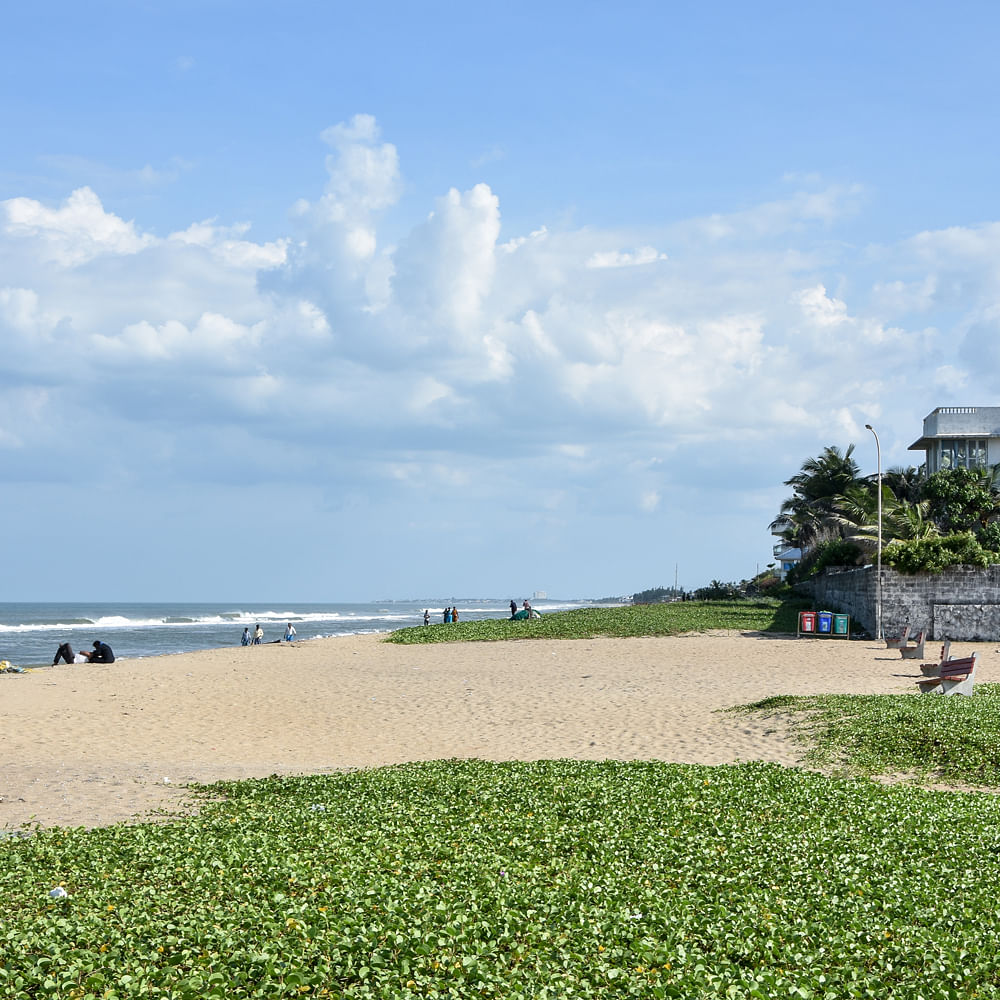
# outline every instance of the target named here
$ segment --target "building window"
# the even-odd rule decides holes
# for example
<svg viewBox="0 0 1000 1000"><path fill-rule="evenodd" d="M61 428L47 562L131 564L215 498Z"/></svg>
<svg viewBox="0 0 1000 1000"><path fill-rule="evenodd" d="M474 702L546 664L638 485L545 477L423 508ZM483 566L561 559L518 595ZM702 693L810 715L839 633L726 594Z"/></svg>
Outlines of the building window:
<svg viewBox="0 0 1000 1000"><path fill-rule="evenodd" d="M963 468L985 468L987 464L987 443L985 439L953 439L939 442L935 456L936 460L934 471Z"/></svg>

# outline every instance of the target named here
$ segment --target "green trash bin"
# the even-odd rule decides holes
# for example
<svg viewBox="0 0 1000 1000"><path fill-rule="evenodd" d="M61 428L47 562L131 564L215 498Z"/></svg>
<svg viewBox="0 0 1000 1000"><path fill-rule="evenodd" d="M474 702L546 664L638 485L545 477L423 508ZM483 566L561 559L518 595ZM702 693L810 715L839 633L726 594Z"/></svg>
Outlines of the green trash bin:
<svg viewBox="0 0 1000 1000"><path fill-rule="evenodd" d="M833 635L846 636L849 634L849 616L846 614L833 614Z"/></svg>

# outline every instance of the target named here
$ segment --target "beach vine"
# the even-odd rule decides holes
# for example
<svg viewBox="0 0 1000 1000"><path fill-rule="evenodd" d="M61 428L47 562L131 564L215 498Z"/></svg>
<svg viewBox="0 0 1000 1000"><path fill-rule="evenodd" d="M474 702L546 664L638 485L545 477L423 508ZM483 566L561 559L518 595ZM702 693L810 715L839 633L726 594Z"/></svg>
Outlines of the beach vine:
<svg viewBox="0 0 1000 1000"><path fill-rule="evenodd" d="M995 887L1000 879L1000 797L978 794L961 795L837 778L766 764L713 767L645 762L544 761L529 763L441 761L320 777L263 779L213 786L225 800L206 803L200 815L165 824L39 831L31 838L1 841L0 994L7 998L278 998L305 997L397 998L686 997L922 997L928 1000L998 996L1000 986L1000 924L995 915ZM944 836L948 850L927 863Z"/></svg>
<svg viewBox="0 0 1000 1000"><path fill-rule="evenodd" d="M924 697L908 694L776 696L734 710L782 717L790 721L792 733L809 745L803 761L818 766L836 766L864 775L902 775L977 786L1000 787L1000 684L979 684L973 697Z"/></svg>
<svg viewBox="0 0 1000 1000"><path fill-rule="evenodd" d="M760 598L748 600L675 602L660 604L586 607L544 614L541 618L528 620L495 619L411 627L394 631L385 638L388 642L406 644L463 641L499 641L515 639L568 639L670 635L718 630L757 631L776 633L795 633L797 612L811 605L803 601Z"/></svg>

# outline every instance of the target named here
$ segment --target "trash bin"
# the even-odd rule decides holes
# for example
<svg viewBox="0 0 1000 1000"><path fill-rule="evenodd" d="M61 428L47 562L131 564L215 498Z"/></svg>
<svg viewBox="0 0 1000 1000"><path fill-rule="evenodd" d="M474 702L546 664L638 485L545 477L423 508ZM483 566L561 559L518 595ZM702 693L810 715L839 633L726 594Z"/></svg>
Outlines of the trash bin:
<svg viewBox="0 0 1000 1000"><path fill-rule="evenodd" d="M833 619L833 634L839 636L847 636L849 633L849 616L846 614L834 614Z"/></svg>
<svg viewBox="0 0 1000 1000"><path fill-rule="evenodd" d="M832 624L833 616L831 612L827 611L822 611L817 613L817 631L821 634L831 634L832 630Z"/></svg>
<svg viewBox="0 0 1000 1000"><path fill-rule="evenodd" d="M816 629L816 613L803 611L799 617L799 629L800 633L815 633Z"/></svg>

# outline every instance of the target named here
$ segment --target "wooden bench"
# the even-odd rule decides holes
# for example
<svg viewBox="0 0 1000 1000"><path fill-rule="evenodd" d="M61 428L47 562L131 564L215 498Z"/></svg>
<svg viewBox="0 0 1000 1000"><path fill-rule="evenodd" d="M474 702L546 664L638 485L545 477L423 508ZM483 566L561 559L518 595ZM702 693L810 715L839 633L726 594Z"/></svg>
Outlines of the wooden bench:
<svg viewBox="0 0 1000 1000"><path fill-rule="evenodd" d="M973 653L970 657L951 659L940 664L936 675L923 677L916 681L922 693L937 693L945 695L959 694L966 695L973 695L974 677L979 653Z"/></svg>
<svg viewBox="0 0 1000 1000"><path fill-rule="evenodd" d="M903 647L907 644L912 631L911 627L908 623L902 635L893 637L885 637L886 647L890 649L898 649Z"/></svg>
<svg viewBox="0 0 1000 1000"><path fill-rule="evenodd" d="M901 657L906 658L922 659L925 654L924 649L926 637L926 630L921 630L917 635L914 646L909 644L900 647L899 650Z"/></svg>
<svg viewBox="0 0 1000 1000"><path fill-rule="evenodd" d="M923 674L927 676L931 676L937 674L941 665L951 658L950 653L951 639L946 639L941 649L938 662L920 664L920 668Z"/></svg>

